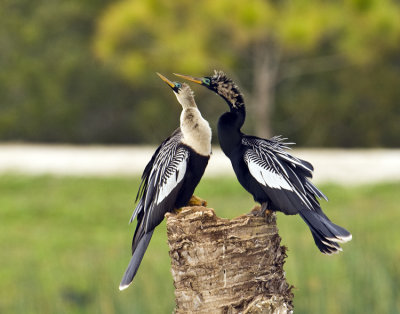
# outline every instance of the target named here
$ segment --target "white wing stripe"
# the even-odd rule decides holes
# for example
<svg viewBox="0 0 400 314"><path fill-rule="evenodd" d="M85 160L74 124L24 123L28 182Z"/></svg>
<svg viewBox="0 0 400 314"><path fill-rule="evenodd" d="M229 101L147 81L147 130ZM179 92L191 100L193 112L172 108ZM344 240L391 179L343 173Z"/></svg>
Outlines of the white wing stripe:
<svg viewBox="0 0 400 314"><path fill-rule="evenodd" d="M158 194L156 198L156 203L157 205L161 203L171 192L185 176L187 165L187 160L188 159L184 158L183 159L179 161L172 173L170 173L169 169L167 169L167 173L168 177L165 181L164 180L159 188Z"/></svg>
<svg viewBox="0 0 400 314"><path fill-rule="evenodd" d="M248 166L249 170L252 175L257 181L265 186L270 186L268 187L279 189L283 189L293 191L293 190L287 181L280 175L275 172L270 170L271 169L266 169L255 163L250 160L248 160Z"/></svg>
<svg viewBox="0 0 400 314"><path fill-rule="evenodd" d="M301 160L287 153L283 149L289 148L282 142L283 138L275 137L270 140L263 140L255 138L251 139L244 137L242 140L243 145L249 147L244 156L244 160L247 165L252 176L261 184L272 188L288 190L294 192L304 205L310 209L314 208L308 197L324 195L306 179L306 186L310 185L311 194L306 190L304 185L299 178L294 168L299 167L309 172L307 177L312 175L312 169L301 162ZM288 168L293 170L290 176L283 165L288 162ZM302 185L300 189L293 184L292 179L297 181ZM289 178L293 174L295 178Z"/></svg>

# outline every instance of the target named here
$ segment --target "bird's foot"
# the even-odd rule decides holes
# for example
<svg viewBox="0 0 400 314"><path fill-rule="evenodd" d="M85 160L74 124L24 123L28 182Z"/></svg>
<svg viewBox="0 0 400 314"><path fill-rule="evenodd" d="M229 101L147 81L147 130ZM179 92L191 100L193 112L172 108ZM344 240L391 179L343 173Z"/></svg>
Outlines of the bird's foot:
<svg viewBox="0 0 400 314"><path fill-rule="evenodd" d="M263 204L262 202L261 209L261 216L265 217L271 214L272 212L272 211L268 209L268 202L264 202Z"/></svg>
<svg viewBox="0 0 400 314"><path fill-rule="evenodd" d="M252 209L251 214L258 217L265 217L271 214L273 212L266 207L268 207L268 203L264 202L261 206L256 206Z"/></svg>
<svg viewBox="0 0 400 314"><path fill-rule="evenodd" d="M206 207L207 205L207 201L204 200L194 195L192 195L192 196L188 203L188 206L201 206Z"/></svg>
<svg viewBox="0 0 400 314"><path fill-rule="evenodd" d="M173 211L176 213L174 214L179 214L183 209L183 207L179 208L175 208Z"/></svg>
<svg viewBox="0 0 400 314"><path fill-rule="evenodd" d="M260 215L261 207L259 205L255 205L250 212L249 215L255 216L259 216Z"/></svg>

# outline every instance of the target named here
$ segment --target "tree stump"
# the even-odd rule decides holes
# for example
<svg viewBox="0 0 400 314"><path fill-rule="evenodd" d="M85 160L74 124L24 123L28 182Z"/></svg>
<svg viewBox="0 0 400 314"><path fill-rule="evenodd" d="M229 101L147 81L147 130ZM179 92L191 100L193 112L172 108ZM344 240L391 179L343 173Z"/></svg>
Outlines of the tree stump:
<svg viewBox="0 0 400 314"><path fill-rule="evenodd" d="M280 245L281 238L278 234L275 213L270 213L263 217L258 217L250 213L231 220L218 218L213 209L196 206L194 207L184 207L178 214L172 213L167 213L167 231L170 250L172 276L174 280L176 303L176 313L293 313L293 308L291 287L286 281L283 266L286 255L286 248Z"/></svg>

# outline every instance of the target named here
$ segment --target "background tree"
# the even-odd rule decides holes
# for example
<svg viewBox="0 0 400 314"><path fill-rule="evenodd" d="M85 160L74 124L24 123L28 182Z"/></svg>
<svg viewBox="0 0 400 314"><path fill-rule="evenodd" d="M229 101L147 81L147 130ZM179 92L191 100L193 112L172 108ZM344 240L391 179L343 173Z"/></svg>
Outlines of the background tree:
<svg viewBox="0 0 400 314"><path fill-rule="evenodd" d="M136 117L140 108L129 108L126 104L128 99L133 97L134 89L106 66L93 58L90 44L97 16L110 1L93 1L83 2L74 0L65 2L61 1L50 2L42 0L32 2L24 0L5 0L0 2L0 10L3 14L0 23L0 139L51 142L124 142L140 139L140 132L134 129Z"/></svg>
<svg viewBox="0 0 400 314"><path fill-rule="evenodd" d="M213 69L223 69L239 83L245 94L249 111L245 132L261 134L283 134L303 146L400 147L398 120L399 116L400 53L398 24L399 6L395 1L357 0L336 2L316 1L214 1L207 0L196 3L180 0L170 3L165 0L123 1L118 2L94 0L84 2L76 0L66 2L37 0L34 5L27 0L0 1L0 11L4 13L0 23L0 141L21 141L88 143L157 143L176 127L180 110L154 72L179 72L202 75L212 73ZM202 89L196 89L201 110L215 129L218 116L227 108L220 99Z"/></svg>
<svg viewBox="0 0 400 314"><path fill-rule="evenodd" d="M362 0L329 2L323 1L272 1L256 0L244 2L239 0L201 1L195 3L188 1L178 1L170 2L165 0L151 1L124 0L112 5L105 13L99 24L98 32L95 41L95 49L99 58L112 65L124 76L135 83L140 83L146 71L177 71L195 73L209 73L214 68L230 68L237 69L245 79L241 84L248 92L248 102L254 104L252 110L256 134L263 136L271 136L271 114L278 84L287 78L313 72L326 71L349 66L370 64L380 58L383 50L393 48L400 35L400 27L398 21L400 14L399 6L394 1Z"/></svg>

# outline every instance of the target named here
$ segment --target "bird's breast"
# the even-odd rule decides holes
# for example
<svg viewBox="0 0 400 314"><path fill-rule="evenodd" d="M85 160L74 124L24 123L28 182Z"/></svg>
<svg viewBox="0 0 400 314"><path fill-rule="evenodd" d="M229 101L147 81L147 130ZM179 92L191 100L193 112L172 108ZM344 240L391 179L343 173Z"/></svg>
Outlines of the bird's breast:
<svg viewBox="0 0 400 314"><path fill-rule="evenodd" d="M209 156L211 153L211 140L212 134L211 129L207 121L203 119L194 119L187 123L182 123L181 127L183 135L183 139L182 142L186 145L190 147L196 152L201 155L205 156Z"/></svg>

